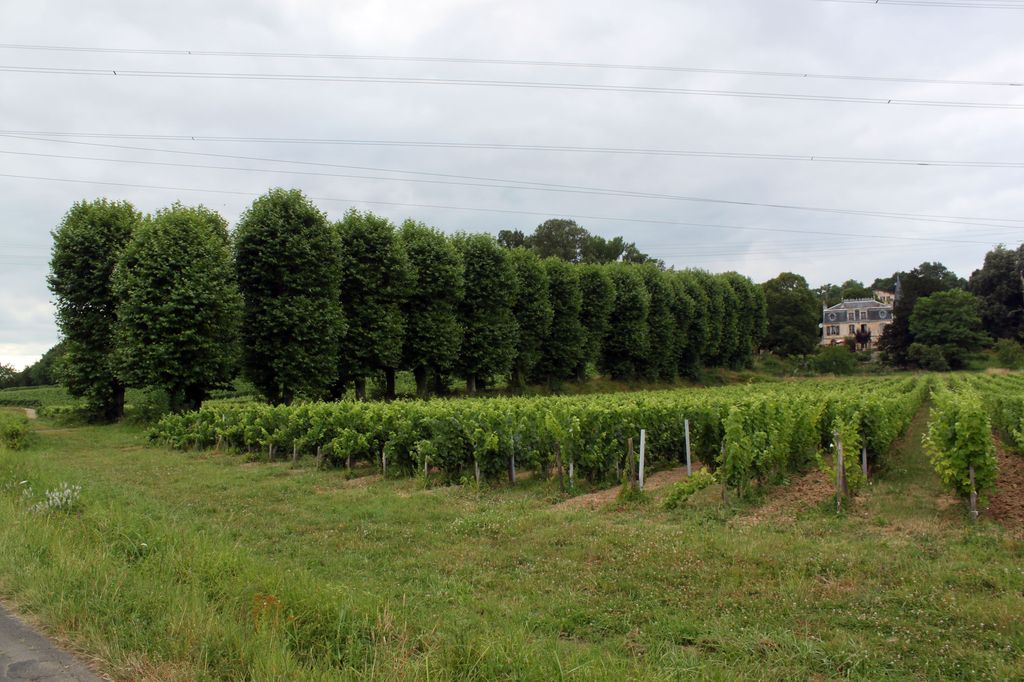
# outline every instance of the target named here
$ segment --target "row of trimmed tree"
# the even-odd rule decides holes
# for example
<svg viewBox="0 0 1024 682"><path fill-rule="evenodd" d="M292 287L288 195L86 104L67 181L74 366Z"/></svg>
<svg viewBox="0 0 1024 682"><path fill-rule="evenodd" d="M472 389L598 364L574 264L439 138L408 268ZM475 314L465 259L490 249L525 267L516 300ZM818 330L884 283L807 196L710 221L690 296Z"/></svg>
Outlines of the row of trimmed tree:
<svg viewBox="0 0 1024 682"><path fill-rule="evenodd" d="M667 271L654 264L575 264L520 248L506 248L486 233L449 235L410 219L398 228L382 217L352 210L334 224L297 190L274 189L252 203L230 235L225 220L210 209L175 205L144 217L128 203L103 200L75 203L55 232L49 284L56 297L58 321L65 340L64 380L72 394L85 397L98 416L116 420L123 412L125 385L160 387L181 407L197 406L211 391L243 374L273 403L339 396L352 385L358 398L365 398L367 378L384 375L386 396L394 397L396 371L412 370L420 397L446 384L451 375L464 377L469 394L504 376L512 387L585 378L589 366L616 379L670 380L708 366L744 367L766 331L765 299L760 287L736 273L714 275L701 271Z"/></svg>

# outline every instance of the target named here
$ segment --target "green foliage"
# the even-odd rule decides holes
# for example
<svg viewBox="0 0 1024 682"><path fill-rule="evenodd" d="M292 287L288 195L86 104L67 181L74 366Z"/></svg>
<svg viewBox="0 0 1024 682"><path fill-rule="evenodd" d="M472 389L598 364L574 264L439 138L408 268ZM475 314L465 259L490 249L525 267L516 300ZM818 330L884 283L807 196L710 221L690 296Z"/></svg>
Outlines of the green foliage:
<svg viewBox="0 0 1024 682"><path fill-rule="evenodd" d="M969 291L977 296L983 327L987 333L996 338L1017 339L1021 338L1024 321L1024 288L1024 246L1012 250L1000 245L986 254L983 266L971 274L968 287Z"/></svg>
<svg viewBox="0 0 1024 682"><path fill-rule="evenodd" d="M762 284L766 302L767 316L771 321L763 345L766 349L784 356L801 355L813 352L819 341L819 331L818 326L821 320L821 308L819 300L809 288L806 281L802 276L793 273L785 272Z"/></svg>
<svg viewBox="0 0 1024 682"><path fill-rule="evenodd" d="M361 213L352 208L337 225L340 242L339 260L341 265L341 302L348 330L342 339L339 357L342 380L357 380L357 393L363 393L364 380L375 371L397 369L401 364L406 326L401 310L413 284L413 275L407 255L393 225L386 219L368 212Z"/></svg>
<svg viewBox="0 0 1024 682"><path fill-rule="evenodd" d="M709 294L701 284L701 278L692 271L668 272L674 291L673 311L675 318L677 333L674 344L677 364L680 373L691 378L696 378L703 363L707 348L710 332L710 309Z"/></svg>
<svg viewBox="0 0 1024 682"><path fill-rule="evenodd" d="M476 390L477 380L509 372L516 354L518 327L513 311L517 295L516 284L518 280L509 255L490 235L478 234L473 235L461 234L454 239L462 255L465 268L465 294L459 308L460 320L465 333L457 367L466 379L471 393Z"/></svg>
<svg viewBox="0 0 1024 682"><path fill-rule="evenodd" d="M856 358L846 345L821 346L811 359L811 366L817 373L844 375L854 373L857 364Z"/></svg>
<svg viewBox="0 0 1024 682"><path fill-rule="evenodd" d="M979 394L970 386L962 385L953 391L940 386L933 392L931 416L924 445L939 476L946 488L962 497L968 497L972 491L969 469L974 468L974 490L983 495L994 487L997 474L997 463L991 429L991 423Z"/></svg>
<svg viewBox="0 0 1024 682"><path fill-rule="evenodd" d="M706 469L700 469L682 481L675 483L670 490L663 503L664 508L670 510L679 508L694 494L716 483L716 476Z"/></svg>
<svg viewBox="0 0 1024 682"><path fill-rule="evenodd" d="M951 368L958 369L965 366L969 353L979 350L989 338L982 330L977 298L971 293L958 289L933 293L918 300L911 315L909 327L915 343L939 348L943 357Z"/></svg>
<svg viewBox="0 0 1024 682"><path fill-rule="evenodd" d="M648 321L650 298L643 277L636 267L623 264L613 264L606 267L614 286L615 296L609 320L609 328L602 345L601 369L615 379L636 379L647 361L650 348Z"/></svg>
<svg viewBox="0 0 1024 682"><path fill-rule="evenodd" d="M532 376L541 360L545 340L550 336L553 313L552 303L549 296L549 281L547 269L541 260L534 252L523 249L515 249L507 252L515 277L514 287L516 294L512 310L516 323L517 332L510 383L514 390L524 390L527 377Z"/></svg>
<svg viewBox="0 0 1024 682"><path fill-rule="evenodd" d="M899 366L907 366L909 362L908 354L910 345L917 340L910 328L910 319L918 300L934 293L954 289L963 289L967 284L954 273L940 263L926 262L908 272L895 273L894 280L898 275L899 295L894 307L892 323L886 326L879 343L883 358L889 363Z"/></svg>
<svg viewBox="0 0 1024 682"><path fill-rule="evenodd" d="M580 321L583 331L583 340L581 348L581 358L576 370L576 379L581 380L585 379L587 365L597 365L601 357L604 339L608 333L610 317L615 302L615 290L613 280L605 268L591 264L584 264L577 267L581 292Z"/></svg>
<svg viewBox="0 0 1024 682"><path fill-rule="evenodd" d="M57 322L65 341L65 355L62 365L62 379L73 396L85 398L88 409L95 417L107 420L119 419L123 414L124 384L114 361L114 331L119 300L113 285L114 269L125 247L139 227L142 216L129 203L101 200L77 202L65 215L61 223L52 234L54 242L47 282L55 297Z"/></svg>
<svg viewBox="0 0 1024 682"><path fill-rule="evenodd" d="M340 273L337 259L329 256L338 253L338 238L326 215L314 207L298 189L288 190L277 188L257 199L242 216L234 235L234 269L243 301L242 342L244 350L243 373L270 402L291 402L296 396L323 397L334 382L339 340L345 329L339 295Z"/></svg>
<svg viewBox="0 0 1024 682"><path fill-rule="evenodd" d="M14 414L10 412L0 410L0 446L14 450L21 450L28 446L31 434L28 419L23 415Z"/></svg>
<svg viewBox="0 0 1024 682"><path fill-rule="evenodd" d="M225 385L235 376L239 359L238 332L241 304L231 263L230 244L225 221L216 213L201 206L193 208L175 204L145 219L122 254L114 278L114 293L118 300L116 336L116 361L119 374L131 385L159 387L166 390L176 404L195 407L216 387Z"/></svg>
<svg viewBox="0 0 1024 682"><path fill-rule="evenodd" d="M997 361L1000 367L1011 369L1019 369L1024 368L1024 347L1019 343L1011 339L1002 338L997 340L993 347Z"/></svg>
<svg viewBox="0 0 1024 682"><path fill-rule="evenodd" d="M944 354L942 347L937 345L928 345L921 343L914 343L909 346L907 353L908 362L926 371L945 372L950 370L950 366Z"/></svg>
<svg viewBox="0 0 1024 682"><path fill-rule="evenodd" d="M651 380L671 381L675 379L678 373L676 340L678 333L673 306L675 302L675 292L666 273L654 265L644 265L639 267L650 301L647 318L649 349L641 364L641 371L644 377Z"/></svg>
<svg viewBox="0 0 1024 682"><path fill-rule="evenodd" d="M457 310L464 294L464 269L461 253L443 233L420 223L406 220L398 233L408 258L412 285L405 299L403 310L406 322L405 342L403 349L403 366L413 369L417 382L417 393L423 398L427 392L427 380L430 373L448 372L455 367L461 346L463 333Z"/></svg>
<svg viewBox="0 0 1024 682"><path fill-rule="evenodd" d="M257 199L242 215L234 235L234 260L236 277L243 302L241 337L244 350L243 371L265 398L274 403L289 403L297 396L323 398L334 381L340 339L345 330L340 300L340 272L337 258L331 257L339 251L337 234L326 218L299 190L274 189Z"/></svg>
<svg viewBox="0 0 1024 682"><path fill-rule="evenodd" d="M552 311L550 331L542 344L540 361L533 378L553 384L573 378L580 364L584 359L586 332L581 322L583 299L580 276L581 266L572 266L558 259L544 259L548 283L548 297Z"/></svg>

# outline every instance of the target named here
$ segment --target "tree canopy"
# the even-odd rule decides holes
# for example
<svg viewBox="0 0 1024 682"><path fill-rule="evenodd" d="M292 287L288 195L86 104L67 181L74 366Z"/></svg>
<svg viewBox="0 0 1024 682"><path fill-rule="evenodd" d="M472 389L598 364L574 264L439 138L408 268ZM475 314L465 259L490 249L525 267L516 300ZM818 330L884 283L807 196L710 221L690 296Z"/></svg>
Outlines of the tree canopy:
<svg viewBox="0 0 1024 682"><path fill-rule="evenodd" d="M766 349L784 356L807 354L813 352L819 341L819 324L821 320L821 308L818 297L810 290L804 277L791 272L784 272L762 285L766 302L767 316L770 321L763 344Z"/></svg>
<svg viewBox="0 0 1024 682"><path fill-rule="evenodd" d="M120 418L124 411L125 386L118 374L113 360L114 342L113 332L117 318L118 297L113 289L113 275L118 259L141 223L141 216L130 203L99 199L91 202L82 201L73 205L53 234L53 246L48 284L55 297L57 322L65 341L65 357L63 365L63 379L71 395L83 397L92 416L112 420Z"/></svg>
<svg viewBox="0 0 1024 682"><path fill-rule="evenodd" d="M243 301L242 342L244 350L243 373L271 403L289 403L297 396L324 398L335 379L340 339L345 331L340 299L340 271L338 260L324 255L337 253L339 249L337 233L324 215L297 190L274 189L256 200L241 217L234 235L236 278Z"/></svg>
<svg viewBox="0 0 1024 682"><path fill-rule="evenodd" d="M919 299L915 305L909 321L909 327L914 339L914 346L920 345L938 349L948 366L953 369L963 368L970 353L979 350L989 339L983 331L978 299L971 293L958 289L935 292Z"/></svg>
<svg viewBox="0 0 1024 682"><path fill-rule="evenodd" d="M910 327L910 317L918 300L937 292L964 287L967 283L940 263L926 262L908 272L895 273L894 281L898 275L901 293L894 306L892 323L887 325L879 343L883 356L889 363L905 367L909 362L908 351L915 339Z"/></svg>
<svg viewBox="0 0 1024 682"><path fill-rule="evenodd" d="M979 298L980 311L984 327L994 338L1019 339L1024 331L1024 259L1024 244L1013 251L1001 245L986 254L983 266L972 273L967 288Z"/></svg>
<svg viewBox="0 0 1024 682"><path fill-rule="evenodd" d="M241 301L235 281L226 222L218 214L201 206L188 208L177 203L144 220L121 255L114 277L114 292L117 299L116 358L118 373L129 385L158 387L167 391L173 403L190 409L199 405L212 388L228 384L238 371Z"/></svg>
<svg viewBox="0 0 1024 682"><path fill-rule="evenodd" d="M365 379L375 372L384 372L387 378L386 395L394 398L394 372L401 364L406 322L401 310L414 280L406 253L391 222L370 212L362 213L353 209L338 223L341 303L348 329L340 343L340 379L354 381L357 398L365 398Z"/></svg>
<svg viewBox="0 0 1024 682"><path fill-rule="evenodd" d="M508 252L491 237L484 234L460 234L454 239L462 255L465 270L465 294L459 306L460 321L464 332L462 347L457 366L466 381L468 393L475 393L481 380L485 382L494 375L506 375L510 370L515 357L518 338L518 325L512 309L517 297L517 275Z"/></svg>
<svg viewBox="0 0 1024 682"><path fill-rule="evenodd" d="M453 242L440 232L421 223L407 219L398 233L408 258L412 285L404 301L403 309L406 325L403 353L403 365L413 371L419 397L427 396L429 376L447 372L454 368L461 348L463 331L459 317L458 308L464 294L464 268L461 254Z"/></svg>

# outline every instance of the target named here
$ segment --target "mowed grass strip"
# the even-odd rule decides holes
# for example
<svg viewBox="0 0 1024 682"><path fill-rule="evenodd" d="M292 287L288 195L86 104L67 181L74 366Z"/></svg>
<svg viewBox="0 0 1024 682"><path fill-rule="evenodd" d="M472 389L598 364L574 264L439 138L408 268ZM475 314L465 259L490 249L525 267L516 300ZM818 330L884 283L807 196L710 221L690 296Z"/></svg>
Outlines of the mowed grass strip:
<svg viewBox="0 0 1024 682"><path fill-rule="evenodd" d="M555 489L539 479L511 489L433 488L411 479L353 484L339 471L317 471L307 464L245 464L240 456L145 447L141 429L117 425L39 432L31 450L0 454L0 593L96 657L118 679L689 679L914 678L1013 679L1024 669L1024 546L990 523L971 528L959 510L937 506L938 486L911 437L895 450L889 470L872 486L858 512L836 518L825 500L794 517L740 524L750 508L722 505L713 494L697 496L680 511L664 512L656 500L595 511L554 511ZM21 490L30 485L36 498L63 482L82 485L80 504L73 512L31 512Z"/></svg>

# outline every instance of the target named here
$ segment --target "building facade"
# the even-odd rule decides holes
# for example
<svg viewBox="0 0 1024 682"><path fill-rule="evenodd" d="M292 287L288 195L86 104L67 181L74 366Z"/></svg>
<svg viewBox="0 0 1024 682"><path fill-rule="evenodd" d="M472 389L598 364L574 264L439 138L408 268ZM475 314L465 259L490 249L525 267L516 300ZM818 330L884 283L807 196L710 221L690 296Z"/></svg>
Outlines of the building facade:
<svg viewBox="0 0 1024 682"><path fill-rule="evenodd" d="M893 302L886 303L875 299L845 299L841 303L823 309L821 345L842 344L847 337L856 337L859 345L869 348L875 348L885 329L892 322L893 310Z"/></svg>

